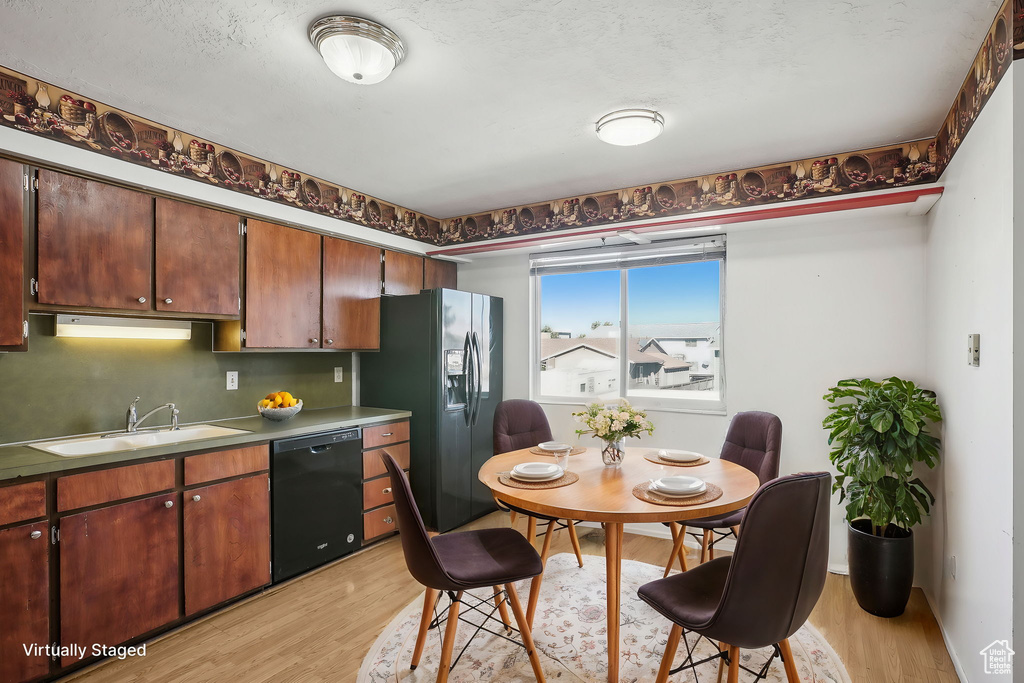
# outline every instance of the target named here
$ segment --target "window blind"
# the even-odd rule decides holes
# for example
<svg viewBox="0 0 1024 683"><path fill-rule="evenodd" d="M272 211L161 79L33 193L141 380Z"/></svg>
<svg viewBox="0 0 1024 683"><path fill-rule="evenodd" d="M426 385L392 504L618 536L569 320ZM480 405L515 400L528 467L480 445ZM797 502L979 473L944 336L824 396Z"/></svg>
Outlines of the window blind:
<svg viewBox="0 0 1024 683"><path fill-rule="evenodd" d="M726 252L725 235L678 240L667 240L645 245L619 245L544 253L530 254L530 275L548 275L669 265L724 259Z"/></svg>

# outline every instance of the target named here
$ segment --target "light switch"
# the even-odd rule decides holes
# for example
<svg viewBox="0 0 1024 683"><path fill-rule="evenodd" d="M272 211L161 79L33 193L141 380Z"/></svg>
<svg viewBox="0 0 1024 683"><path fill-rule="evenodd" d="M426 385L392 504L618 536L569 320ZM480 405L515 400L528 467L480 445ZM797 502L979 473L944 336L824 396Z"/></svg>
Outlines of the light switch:
<svg viewBox="0 0 1024 683"><path fill-rule="evenodd" d="M238 390L238 371L228 371L226 374L226 390Z"/></svg>
<svg viewBox="0 0 1024 683"><path fill-rule="evenodd" d="M970 334L968 337L969 355L968 360L969 365L976 367L980 366L980 334Z"/></svg>

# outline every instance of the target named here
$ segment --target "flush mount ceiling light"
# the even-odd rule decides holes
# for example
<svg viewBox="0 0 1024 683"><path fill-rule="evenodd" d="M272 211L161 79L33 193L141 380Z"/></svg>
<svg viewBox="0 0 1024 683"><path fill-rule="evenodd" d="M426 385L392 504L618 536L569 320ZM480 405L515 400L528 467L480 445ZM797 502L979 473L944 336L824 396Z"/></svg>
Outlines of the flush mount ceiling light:
<svg viewBox="0 0 1024 683"><path fill-rule="evenodd" d="M318 20L309 27L309 38L333 73L345 80L353 83L366 85L380 83L404 60L405 48L399 36L385 26L363 18L344 15L331 15Z"/></svg>
<svg viewBox="0 0 1024 683"><path fill-rule="evenodd" d="M610 144L622 146L629 146L638 145L652 140L661 134L664 128L664 119L661 114L653 110L639 109L625 109L610 113L600 118L596 124L597 135L603 141Z"/></svg>

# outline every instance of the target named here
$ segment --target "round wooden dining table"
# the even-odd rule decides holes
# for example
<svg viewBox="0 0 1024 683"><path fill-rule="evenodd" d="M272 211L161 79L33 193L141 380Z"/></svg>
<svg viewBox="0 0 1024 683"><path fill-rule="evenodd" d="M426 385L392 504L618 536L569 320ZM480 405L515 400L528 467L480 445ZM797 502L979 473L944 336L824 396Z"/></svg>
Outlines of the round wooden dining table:
<svg viewBox="0 0 1024 683"><path fill-rule="evenodd" d="M744 507L760 485L757 476L742 466L712 457L707 464L690 467L663 465L645 459L643 455L657 449L650 447L630 447L619 467L608 467L603 464L599 448L589 448L582 454L570 456L568 470L579 475L579 480L567 486L545 489L525 489L502 485L498 476L522 462L545 462L553 459L524 449L495 455L482 466L478 475L479 480L491 489L496 499L526 511L568 520L598 522L604 525L606 538L608 675L610 683L617 683L619 670L620 585L623 523L685 522L687 520L718 515ZM670 506L648 503L635 497L631 490L640 483L670 475L690 475L699 477L720 487L724 495L708 503L686 506Z"/></svg>

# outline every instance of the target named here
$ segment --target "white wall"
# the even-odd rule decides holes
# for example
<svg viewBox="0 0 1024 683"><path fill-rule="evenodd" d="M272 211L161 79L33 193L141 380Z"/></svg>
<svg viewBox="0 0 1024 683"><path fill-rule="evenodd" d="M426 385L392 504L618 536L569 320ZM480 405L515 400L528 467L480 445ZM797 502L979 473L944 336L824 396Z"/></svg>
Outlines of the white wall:
<svg viewBox="0 0 1024 683"><path fill-rule="evenodd" d="M831 470L825 433L820 426L827 409L821 397L836 380L852 376L886 377L895 373L918 382L924 379L924 330L925 234L924 219L907 217L902 207L763 222L728 234L724 345L728 413L758 409L777 413L785 424L781 471ZM460 287L505 298L505 398L527 397L530 331L528 256L516 255L480 258L459 268ZM657 431L649 441L697 450L714 456L719 452L728 424L729 416L686 413L651 412ZM570 414L576 406L546 405L555 438L575 438ZM842 508L833 508L832 564L845 567L846 534Z"/></svg>
<svg viewBox="0 0 1024 683"><path fill-rule="evenodd" d="M934 554L925 588L954 656L967 680L985 679L980 650L994 640L1012 637L1013 530L1013 222L1013 150L1009 139L1013 131L1013 73L1003 79L942 177L947 189L928 217L927 286L928 349L926 371L944 412L942 465L936 478L939 503L935 512ZM967 365L966 340L969 333L981 333L981 367ZM949 572L949 557L956 556L956 579Z"/></svg>

